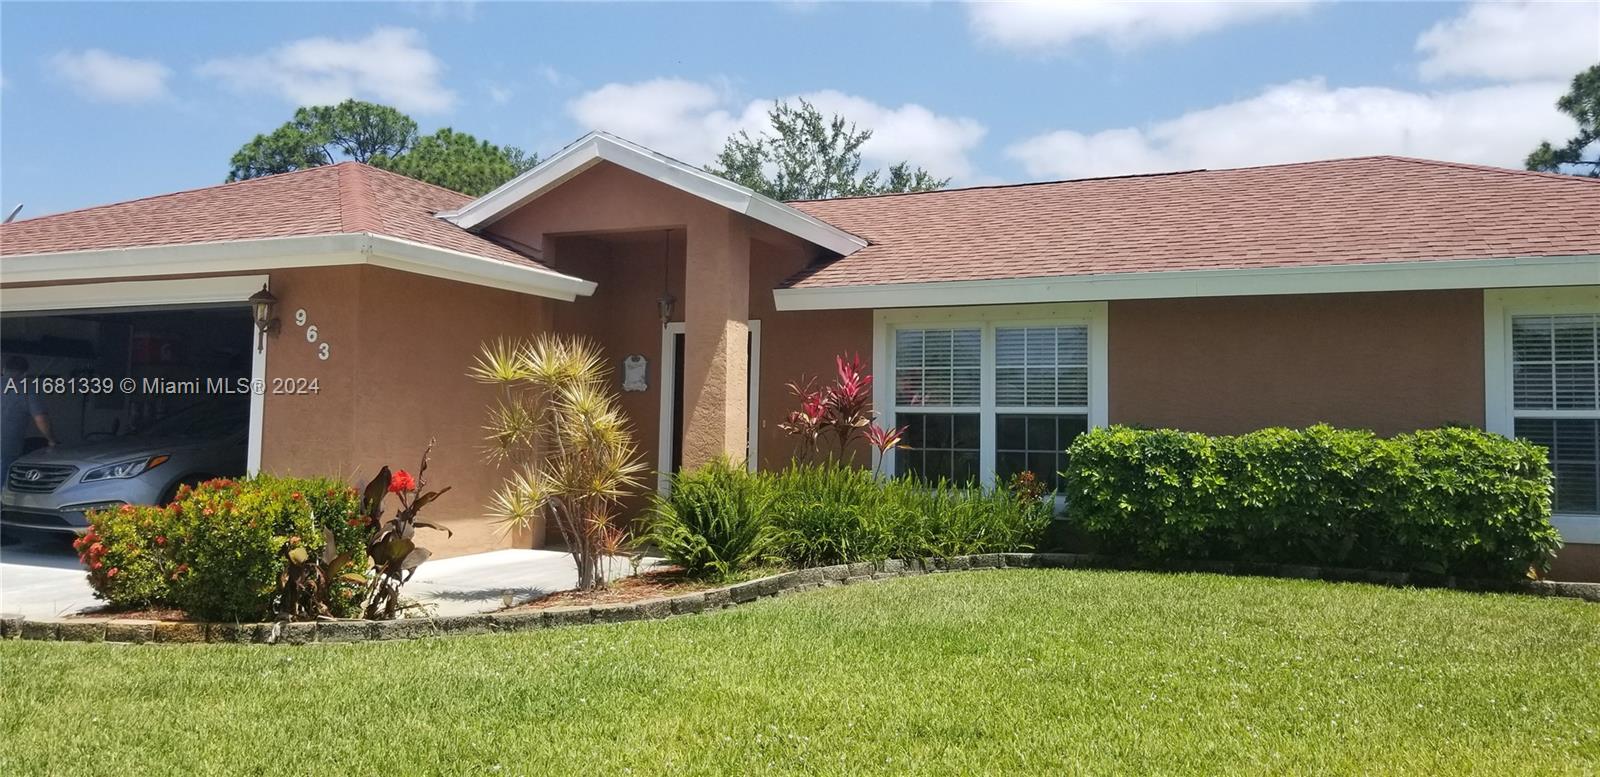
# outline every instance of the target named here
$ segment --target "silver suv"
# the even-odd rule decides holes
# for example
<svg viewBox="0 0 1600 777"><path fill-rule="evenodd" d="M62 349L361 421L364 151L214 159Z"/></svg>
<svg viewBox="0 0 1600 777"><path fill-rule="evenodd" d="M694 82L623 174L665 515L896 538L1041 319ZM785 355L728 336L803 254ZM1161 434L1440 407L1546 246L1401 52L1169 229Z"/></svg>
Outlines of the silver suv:
<svg viewBox="0 0 1600 777"><path fill-rule="evenodd" d="M134 433L109 440L41 449L18 458L8 471L0 501L0 526L80 533L87 529L86 510L112 508L125 504L164 504L172 499L181 484L194 484L213 477L242 475L246 468L248 403L239 401L224 403L204 403L172 415Z"/></svg>

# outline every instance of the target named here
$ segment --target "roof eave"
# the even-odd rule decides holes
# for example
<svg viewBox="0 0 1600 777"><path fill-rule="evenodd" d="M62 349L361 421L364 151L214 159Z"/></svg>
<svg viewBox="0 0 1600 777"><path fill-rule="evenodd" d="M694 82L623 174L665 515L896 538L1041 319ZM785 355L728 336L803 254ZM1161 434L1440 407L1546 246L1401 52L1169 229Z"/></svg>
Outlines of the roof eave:
<svg viewBox="0 0 1600 777"><path fill-rule="evenodd" d="M164 275L214 275L286 268L366 264L472 284L568 301L594 293L595 283L534 266L521 265L372 233L342 233L249 240L129 247L98 250L0 256L0 284L64 282Z"/></svg>
<svg viewBox="0 0 1600 777"><path fill-rule="evenodd" d="M775 308L780 311L895 308L1228 296L1600 285L1600 254L1386 262L1325 266L1111 273L1088 275L935 282L844 285L788 288L774 290Z"/></svg>
<svg viewBox="0 0 1600 777"><path fill-rule="evenodd" d="M866 246L867 241L792 207L687 164L609 134L592 132L543 162L483 196L455 210L436 214L465 229L478 229L524 205L604 160L771 226L840 255L848 255Z"/></svg>

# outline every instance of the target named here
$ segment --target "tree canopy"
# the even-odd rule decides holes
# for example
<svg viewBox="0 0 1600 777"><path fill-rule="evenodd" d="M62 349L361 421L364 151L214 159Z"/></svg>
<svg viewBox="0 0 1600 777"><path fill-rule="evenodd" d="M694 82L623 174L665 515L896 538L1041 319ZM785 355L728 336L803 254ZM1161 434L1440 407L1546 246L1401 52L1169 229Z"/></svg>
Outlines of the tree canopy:
<svg viewBox="0 0 1600 777"><path fill-rule="evenodd" d="M477 197L536 164L538 157L513 146L498 146L446 127L430 135L419 136L417 122L392 107L350 99L336 105L301 107L291 120L269 133L255 136L232 156L228 182L303 169L348 160L363 162Z"/></svg>
<svg viewBox="0 0 1600 777"><path fill-rule="evenodd" d="M837 114L827 119L809 102L801 98L796 106L780 101L768 113L772 129L753 137L744 129L729 137L714 162L705 169L779 201L937 190L948 185L950 178L937 178L925 170L903 161L889 167L886 179L879 169L862 174L861 146L872 136L871 130L861 129Z"/></svg>
<svg viewBox="0 0 1600 777"><path fill-rule="evenodd" d="M474 196L482 195L537 164L537 155L527 154L515 146L498 146L465 133L444 128L433 134L421 137L408 151L391 158L380 158L373 160L374 165L410 177Z"/></svg>
<svg viewBox="0 0 1600 777"><path fill-rule="evenodd" d="M1600 178L1600 110L1600 63L1574 76L1569 92L1558 99L1556 105L1559 110L1575 119L1579 126L1578 134L1561 146L1554 146L1548 141L1542 142L1527 158L1525 163L1528 170L1552 172L1562 172L1570 167L1577 174Z"/></svg>

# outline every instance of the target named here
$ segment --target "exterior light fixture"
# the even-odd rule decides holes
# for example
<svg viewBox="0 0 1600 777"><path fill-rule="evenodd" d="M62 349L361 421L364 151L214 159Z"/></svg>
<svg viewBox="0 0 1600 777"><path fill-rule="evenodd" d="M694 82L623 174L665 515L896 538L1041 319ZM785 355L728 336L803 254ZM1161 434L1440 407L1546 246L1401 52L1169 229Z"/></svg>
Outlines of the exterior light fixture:
<svg viewBox="0 0 1600 777"><path fill-rule="evenodd" d="M267 288L265 283L261 290L250 296L248 300L251 306L254 322L258 332L257 353L264 351L265 338L267 334L277 332L281 325L280 319L274 315L278 300Z"/></svg>
<svg viewBox="0 0 1600 777"><path fill-rule="evenodd" d="M657 298L658 311L661 324L665 329L671 319L674 309L676 298L669 291L665 291Z"/></svg>
<svg viewBox="0 0 1600 777"><path fill-rule="evenodd" d="M675 296L671 293L670 276L670 232L664 234L662 259L663 277L663 289L661 295L657 298L658 312L662 328L666 329L671 319L676 301Z"/></svg>

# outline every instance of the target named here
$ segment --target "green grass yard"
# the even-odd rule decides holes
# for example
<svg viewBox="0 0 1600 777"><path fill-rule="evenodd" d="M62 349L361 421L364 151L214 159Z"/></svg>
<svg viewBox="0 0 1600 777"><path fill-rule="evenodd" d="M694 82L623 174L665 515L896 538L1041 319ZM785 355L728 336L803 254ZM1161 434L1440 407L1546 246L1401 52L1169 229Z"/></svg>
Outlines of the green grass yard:
<svg viewBox="0 0 1600 777"><path fill-rule="evenodd" d="M12 642L0 645L0 774L227 773L278 774L724 774L1231 773L1592 774L1600 769L1600 606L1568 600L1214 576L1055 570L1021 570L930 576L806 593L714 614L662 621L399 643L311 646L137 646Z"/></svg>

